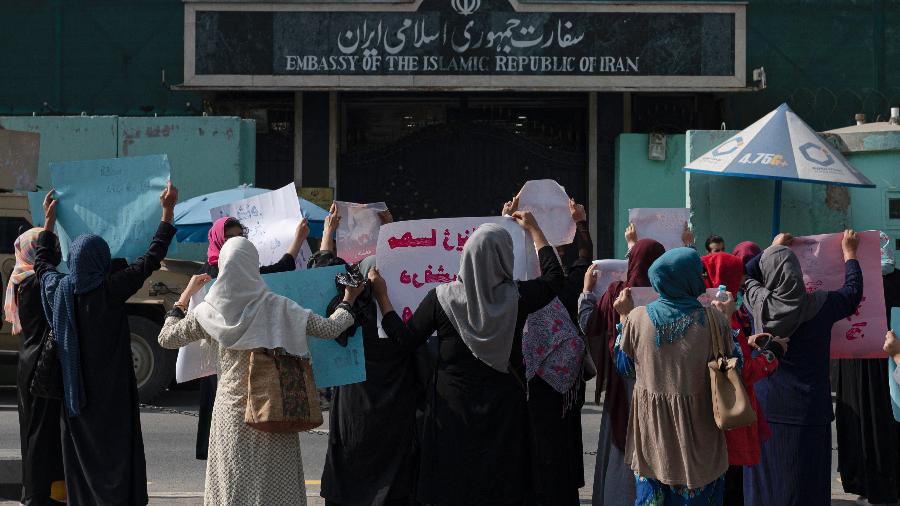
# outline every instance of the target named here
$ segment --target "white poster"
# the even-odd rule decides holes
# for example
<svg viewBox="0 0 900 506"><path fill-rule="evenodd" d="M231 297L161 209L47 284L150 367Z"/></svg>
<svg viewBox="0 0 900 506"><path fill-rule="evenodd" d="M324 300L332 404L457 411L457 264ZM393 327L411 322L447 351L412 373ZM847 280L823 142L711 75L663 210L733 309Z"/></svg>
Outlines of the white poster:
<svg viewBox="0 0 900 506"><path fill-rule="evenodd" d="M592 262L597 266L594 272L598 278L594 290L595 295L600 298L605 294L611 284L616 281L621 281L623 282L627 280L627 260L609 259L603 259Z"/></svg>
<svg viewBox="0 0 900 506"><path fill-rule="evenodd" d="M682 234L690 219L690 209L684 208L635 208L629 210L629 222L634 224L638 239L652 239L661 243L667 250L684 246L682 239Z"/></svg>
<svg viewBox="0 0 900 506"><path fill-rule="evenodd" d="M514 279L527 281L540 273L535 250L530 237L511 217L473 217L469 218L450 218L395 222L381 226L377 252L377 266L387 283L389 297L396 310L405 322L409 319L427 293L438 285L456 280L462 251L465 243L478 226L487 223L498 223L512 235L514 251Z"/></svg>
<svg viewBox="0 0 900 506"><path fill-rule="evenodd" d="M282 188L210 209L212 221L225 217L236 217L248 231L248 239L258 248L261 266L271 265L278 262L287 251L294 239L297 226L302 218L300 207L294 184L290 183ZM308 245L305 241L296 260L298 268L305 268L306 262L312 254Z"/></svg>
<svg viewBox="0 0 900 506"><path fill-rule="evenodd" d="M551 246L558 246L573 243L576 231L576 225L572 217L569 207L569 197L564 188L554 180L548 179L526 181L519 193L519 210L532 212Z"/></svg>
<svg viewBox="0 0 900 506"><path fill-rule="evenodd" d="M367 204L360 204L348 202L335 201L338 214L341 218L340 224L336 233L336 244L338 256L351 264L358 262L363 259L374 254L378 243L379 228L382 224L379 212L387 211L387 205L383 202Z"/></svg>
<svg viewBox="0 0 900 506"><path fill-rule="evenodd" d="M192 342L186 346L179 348L176 363L176 382L181 383L218 374L218 356L216 347L209 339ZM188 311L192 310L203 301L213 283L208 283L190 299Z"/></svg>

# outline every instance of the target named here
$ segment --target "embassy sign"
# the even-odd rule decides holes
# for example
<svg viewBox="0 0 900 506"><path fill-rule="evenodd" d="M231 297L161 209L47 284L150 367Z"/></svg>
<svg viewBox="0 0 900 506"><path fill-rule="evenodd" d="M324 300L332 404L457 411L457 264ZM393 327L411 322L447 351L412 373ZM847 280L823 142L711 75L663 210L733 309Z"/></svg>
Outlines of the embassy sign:
<svg viewBox="0 0 900 506"><path fill-rule="evenodd" d="M518 0L419 0L402 4L377 1L369 3L347 2L322 4L303 2L262 3L185 3L185 88L328 89L623 90L691 90L741 88L746 86L745 4L699 4L525 3Z"/></svg>

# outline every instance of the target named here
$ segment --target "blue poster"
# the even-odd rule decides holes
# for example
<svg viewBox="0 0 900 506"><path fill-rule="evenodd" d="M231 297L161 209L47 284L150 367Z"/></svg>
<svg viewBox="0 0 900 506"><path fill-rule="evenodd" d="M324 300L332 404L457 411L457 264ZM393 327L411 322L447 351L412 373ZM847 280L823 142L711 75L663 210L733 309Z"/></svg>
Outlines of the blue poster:
<svg viewBox="0 0 900 506"><path fill-rule="evenodd" d="M162 212L158 197L165 187L170 176L170 166L166 155L152 155L109 159L50 163L51 182L59 202L57 209L57 221L71 238L88 233L100 235L109 244L112 257L132 260L142 255L147 249L160 221ZM68 241L60 241L64 259L68 254Z"/></svg>
<svg viewBox="0 0 900 506"><path fill-rule="evenodd" d="M348 340L348 344L345 348L335 341L309 336L308 341L316 387L323 388L358 383L366 380L365 361L361 328ZM301 270L263 275L263 279L274 293L284 296L320 315L324 316L329 303L337 293L335 285L335 275L346 270L342 265L308 270Z"/></svg>

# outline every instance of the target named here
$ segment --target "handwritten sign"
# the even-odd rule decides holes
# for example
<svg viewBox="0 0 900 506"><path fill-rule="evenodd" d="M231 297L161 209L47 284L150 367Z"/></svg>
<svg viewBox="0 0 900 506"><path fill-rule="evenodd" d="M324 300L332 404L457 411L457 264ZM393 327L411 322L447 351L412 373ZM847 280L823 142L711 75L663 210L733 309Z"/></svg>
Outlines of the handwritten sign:
<svg viewBox="0 0 900 506"><path fill-rule="evenodd" d="M321 388L357 383L366 380L366 374L362 332L359 328L344 347L332 340L308 336L308 343L316 387ZM274 293L284 296L319 315L324 316L329 303L337 294L334 281L336 274L345 270L344 266L330 267L263 275L263 279Z"/></svg>
<svg viewBox="0 0 900 506"><path fill-rule="evenodd" d="M162 212L158 197L165 187L170 176L170 166L166 155L153 155L110 159L63 162L50 164L51 181L59 201L57 208L57 221L73 240L78 234L99 234L109 245L112 257L132 259L138 257L144 253L159 224ZM68 254L68 242L60 238L64 259Z"/></svg>
<svg viewBox="0 0 900 506"><path fill-rule="evenodd" d="M607 291L610 284L616 281L621 281L623 282L627 280L627 260L609 259L595 260L593 263L598 266L595 270L596 275L598 279L595 285L594 292L597 297L602 297Z"/></svg>
<svg viewBox="0 0 900 506"><path fill-rule="evenodd" d="M629 210L629 222L634 224L639 239L653 239L661 243L667 250L684 246L682 239L682 234L690 218L690 210L686 208L635 208Z"/></svg>
<svg viewBox="0 0 900 506"><path fill-rule="evenodd" d="M336 234L336 244L338 255L347 262L353 264L369 256L374 255L378 242L379 229L382 224L378 213L387 210L387 205L383 202L368 204L360 204L348 202L335 201L338 211L338 215L342 218Z"/></svg>
<svg viewBox="0 0 900 506"><path fill-rule="evenodd" d="M512 235L515 258L514 265L514 278L520 280L530 279L540 272L533 244L522 228L509 217L475 217L471 218L452 218L394 222L381 227L377 252L377 265L382 275L386 280L390 299L404 321L408 320L428 292L440 284L456 281L462 250L467 240L478 227L486 223L495 223L504 227Z"/></svg>
<svg viewBox="0 0 900 506"><path fill-rule="evenodd" d="M210 209L211 219L214 221L222 217L233 217L238 219L247 230L247 238L256 246L259 253L261 266L271 265L279 261L287 251L294 239L297 226L302 218L301 211L294 184L290 183L280 189L261 194ZM297 267L303 269L312 254L307 242L305 241L296 260Z"/></svg>
<svg viewBox="0 0 900 506"><path fill-rule="evenodd" d="M880 261L880 240L878 231L859 232L860 243L857 254L863 274L864 293L860 305L852 315L834 324L831 337L831 358L884 358L883 339L888 327L884 307L884 295ZM796 254L802 267L808 292L817 290L832 291L842 287L845 279L845 271L841 245L843 233L836 233L795 238L791 248Z"/></svg>
<svg viewBox="0 0 900 506"><path fill-rule="evenodd" d="M40 134L36 133L0 129L0 189L13 190L34 190L36 184L40 143Z"/></svg>
<svg viewBox="0 0 900 506"><path fill-rule="evenodd" d="M192 341L186 346L179 348L176 363L176 382L181 383L218 374L218 349L208 340ZM198 304L202 302L215 281L207 284L190 299L188 310L193 310Z"/></svg>
<svg viewBox="0 0 900 506"><path fill-rule="evenodd" d="M533 214L549 243L554 246L566 245L573 242L576 231L576 226L569 209L569 197L563 187L552 179L526 181L519 193L519 209Z"/></svg>

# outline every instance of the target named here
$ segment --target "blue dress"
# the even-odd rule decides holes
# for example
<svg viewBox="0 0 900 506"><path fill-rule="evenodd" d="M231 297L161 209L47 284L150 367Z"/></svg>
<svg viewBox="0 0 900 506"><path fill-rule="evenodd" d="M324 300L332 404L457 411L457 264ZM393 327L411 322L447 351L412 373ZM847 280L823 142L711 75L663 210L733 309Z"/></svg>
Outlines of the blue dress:
<svg viewBox="0 0 900 506"><path fill-rule="evenodd" d="M773 436L762 446L761 462L757 465L745 468L744 477L745 504L774 506L785 505L830 505L832 460L831 445L831 424L833 417L829 371L831 329L834 323L852 314L861 300L863 289L863 276L858 260L848 260L845 264L845 283L839 290L828 292L826 301L815 317L801 325L790 337L789 350L780 361L779 369L776 373L756 384L756 394L769 422ZM749 275L759 280L758 257L747 264Z"/></svg>

